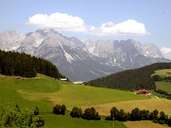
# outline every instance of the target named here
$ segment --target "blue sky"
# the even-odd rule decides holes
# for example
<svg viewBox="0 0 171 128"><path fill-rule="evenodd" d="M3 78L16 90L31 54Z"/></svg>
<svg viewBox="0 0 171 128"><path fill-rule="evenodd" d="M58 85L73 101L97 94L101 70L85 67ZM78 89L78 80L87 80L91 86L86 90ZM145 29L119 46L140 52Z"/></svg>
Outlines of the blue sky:
<svg viewBox="0 0 171 128"><path fill-rule="evenodd" d="M57 13L66 14L65 16L66 23L71 24L68 21L67 17L70 17L72 21L76 19L72 17L79 17L81 19L77 19L78 23L82 28L82 20L84 23L84 27L86 26L84 32L80 31L65 31L62 27L56 26L64 33L81 38L108 38L117 39L134 38L142 42L153 43L159 46L164 47L171 47L171 0L60 0L0 0L0 31L15 30L21 32L26 32L33 31L41 26L42 26L33 20L29 22L29 18L33 18L37 14L49 15ZM121 29L120 30L121 23L126 23L128 27L130 25L126 22L131 20L135 22L137 26L144 24L146 32L139 33L134 35L129 33L130 31L134 33L137 30L143 30L142 26L132 31L132 30L128 31L128 34L122 33L126 31ZM112 29L101 29L104 23L104 27L108 25L112 26ZM70 26L66 30L74 29L79 26ZM104 30L110 35L104 36ZM92 25L96 29L91 30ZM51 24L51 27L57 27L55 26ZM134 26L134 23L130 23ZM97 34L102 33L97 36ZM118 31L120 32L118 35Z"/></svg>

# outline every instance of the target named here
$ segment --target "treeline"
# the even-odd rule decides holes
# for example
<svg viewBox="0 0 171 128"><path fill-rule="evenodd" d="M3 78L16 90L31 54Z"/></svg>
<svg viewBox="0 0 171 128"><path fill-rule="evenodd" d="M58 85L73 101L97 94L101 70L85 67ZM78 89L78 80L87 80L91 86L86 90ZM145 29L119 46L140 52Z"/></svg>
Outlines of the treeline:
<svg viewBox="0 0 171 128"><path fill-rule="evenodd" d="M155 123L164 124L168 124L166 125L171 126L171 117L170 117L162 111L160 113L157 109L151 112L148 110L141 110L138 108L133 109L130 113L124 112L124 110L123 109L119 110L115 107L113 107L110 112L110 114L107 118L106 116L106 120L111 120L126 121L135 121L146 120L150 120L154 122Z"/></svg>
<svg viewBox="0 0 171 128"><path fill-rule="evenodd" d="M7 128L5 127L10 128L10 127L21 128L41 128L45 125L45 121L39 116L39 109L36 107L34 110L30 111L27 110L27 111L22 110L17 104L15 108L1 108L0 115L0 127Z"/></svg>
<svg viewBox="0 0 171 128"><path fill-rule="evenodd" d="M52 77L59 78L63 76L59 73L59 72L55 65L54 65L50 62L46 60L39 58L34 57L30 55L28 55L24 53L10 52L12 51L7 52L3 51L0 50L0 74L9 75L21 76L26 77L35 77L36 75L36 73L41 73Z"/></svg>
<svg viewBox="0 0 171 128"><path fill-rule="evenodd" d="M158 93L163 97L169 99L171 99L171 93L168 92L157 87L153 90ZM152 78L154 81L158 81L171 82L171 77L169 76L162 76L162 77L158 75L153 75Z"/></svg>
<svg viewBox="0 0 171 128"><path fill-rule="evenodd" d="M163 97L171 100L171 94L166 91L159 89L157 89L153 90L157 93L158 93Z"/></svg>
<svg viewBox="0 0 171 128"><path fill-rule="evenodd" d="M152 78L154 81L162 81L171 82L171 77L169 76L162 77L158 75L153 75Z"/></svg>
<svg viewBox="0 0 171 128"><path fill-rule="evenodd" d="M80 118L88 120L100 120L101 118L98 112L96 112L95 108L91 107L92 108L86 108L84 111L84 113L81 108L75 107L74 106L71 112L70 111L70 116L74 118ZM53 107L53 113L59 115L65 115L67 110L65 105L57 105Z"/></svg>
<svg viewBox="0 0 171 128"><path fill-rule="evenodd" d="M112 88L123 89L127 90L142 89L142 88L147 89L155 89L155 83L152 77L151 76L154 72L155 71L161 69L171 68L171 63L154 63L156 64L149 65L141 68L129 70L124 71L114 74L101 78L84 83L92 86L96 86Z"/></svg>
<svg viewBox="0 0 171 128"><path fill-rule="evenodd" d="M170 117L162 111L160 113L156 108L155 110L151 112L148 110L141 110L138 108L133 109L131 112L126 112L122 109L120 109L120 110L115 107L113 107L110 112L110 115L106 117L105 116L105 120L114 121L133 121L150 120L154 122L154 123L167 124L169 126L171 126L171 117ZM80 118L88 120L101 120L102 118L99 114L95 109L94 107L84 109L84 113L81 108L75 107L74 106L70 113L70 116L73 118ZM58 114L65 115L67 110L65 105L57 105L53 107L53 112L54 114Z"/></svg>

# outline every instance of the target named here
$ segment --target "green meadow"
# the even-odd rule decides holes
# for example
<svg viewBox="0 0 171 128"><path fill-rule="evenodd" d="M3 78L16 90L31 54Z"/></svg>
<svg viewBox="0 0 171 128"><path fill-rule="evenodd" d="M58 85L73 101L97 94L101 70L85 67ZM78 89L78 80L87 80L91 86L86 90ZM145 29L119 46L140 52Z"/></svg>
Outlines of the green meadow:
<svg viewBox="0 0 171 128"><path fill-rule="evenodd" d="M4 105L14 105L16 104L21 105L26 107L37 106L44 111L48 111L53 105L58 104L64 104L70 108L70 107L75 106L84 106L102 104L114 102L136 100L148 99L150 97L147 97L136 95L133 92L117 90L114 89L100 88L88 86L79 85L75 85L70 82L67 82L56 80L52 78L42 75L39 74L36 78L31 78L11 77L7 77L1 76L0 79L0 103Z"/></svg>
<svg viewBox="0 0 171 128"><path fill-rule="evenodd" d="M146 99L146 97L138 96L131 92L117 90L111 89L91 87L89 86L75 85L69 82L60 81L40 74L35 78L30 78L14 77L9 77L1 75L0 78L0 104L2 107L11 106L15 106L16 104L26 109L31 109L38 105L41 112L42 117L44 118L46 123L45 128L54 128L58 127L63 128L69 127L70 128L100 128L98 127L105 128L112 127L113 123L112 122L103 120L99 121L89 121L81 119L74 119L69 116L58 116L52 114L52 107L56 104L65 104L70 110L72 106L85 106L101 104L113 102L133 100L137 99L141 100L142 99ZM125 128L124 124L120 122L113 122L119 128Z"/></svg>
<svg viewBox="0 0 171 128"><path fill-rule="evenodd" d="M91 121L80 119L72 118L68 116L63 116L57 115L49 114L42 117L45 119L46 123L45 128L112 128L114 126L116 128L126 128L126 126L121 122L115 121L114 123L111 121L99 120L101 121L95 121L91 120Z"/></svg>
<svg viewBox="0 0 171 128"><path fill-rule="evenodd" d="M130 107L127 106L137 107L136 104L137 102L141 104L141 103L148 104L150 100L155 99L151 96L143 96L134 94L134 92L118 90L116 89L112 89L96 87L80 85L75 85L70 82L61 81L48 77L44 75L39 74L34 78L26 78L11 76L6 76L0 75L0 104L2 107L19 105L23 108L27 109L31 109L37 106L39 107L41 116L45 119L45 128L57 128L55 127L64 128L108 128L113 126L113 125L117 128L126 128L125 124L121 122L115 122L102 120L98 121L87 121L87 120L71 118L68 114L64 116L61 116L52 114L52 107L56 104L65 104L69 112L73 106L83 107L83 109L87 107L94 106L101 115L105 115L109 114L111 107L116 106L119 108L122 108L126 110ZM168 102L167 107L171 107L171 102Z"/></svg>

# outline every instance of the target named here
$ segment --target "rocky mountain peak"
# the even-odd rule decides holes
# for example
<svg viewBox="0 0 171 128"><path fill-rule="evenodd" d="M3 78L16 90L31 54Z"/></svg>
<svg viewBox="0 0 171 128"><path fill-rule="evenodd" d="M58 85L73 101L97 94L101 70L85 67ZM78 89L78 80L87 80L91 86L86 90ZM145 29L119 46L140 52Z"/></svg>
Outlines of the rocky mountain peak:
<svg viewBox="0 0 171 128"><path fill-rule="evenodd" d="M75 37L68 37L63 35L55 30L51 29L40 29L36 31L28 33L23 36L17 33L13 32L0 33L0 48L4 50L15 50L19 52L23 52L39 57L46 59L50 61L56 65L61 73L62 73L66 76L71 80L76 81L87 81L113 73L127 69L140 67L149 64L161 61L165 61L159 49L155 46L147 44L143 44L135 40L130 39L126 40L89 40L84 42Z"/></svg>

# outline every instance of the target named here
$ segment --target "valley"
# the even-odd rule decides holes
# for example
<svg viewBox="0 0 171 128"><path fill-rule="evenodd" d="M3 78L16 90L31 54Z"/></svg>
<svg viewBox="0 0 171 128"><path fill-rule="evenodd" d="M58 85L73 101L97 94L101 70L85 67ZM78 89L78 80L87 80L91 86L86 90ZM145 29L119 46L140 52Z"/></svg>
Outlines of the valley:
<svg viewBox="0 0 171 128"><path fill-rule="evenodd" d="M0 102L0 128L171 128L171 24L171 0L144 0L140 1L136 0L64 0L60 1L54 0L0 0Z"/></svg>
<svg viewBox="0 0 171 128"><path fill-rule="evenodd" d="M84 128L94 128L99 127L103 128L112 127L113 123L110 121L103 121L105 120L97 121L89 121L81 119L74 119L67 115L66 116L54 115L52 113L52 107L56 104L65 104L70 112L73 106L82 107L80 108L84 109L91 106L95 107L99 114L105 116L109 114L111 107L115 106L126 111L130 111L132 109L136 107L143 109L153 110L155 109L164 110L167 114L171 114L170 107L171 109L171 101L166 99L161 98L157 99L154 95L148 96L137 95L133 92L114 89L103 88L99 87L95 87L80 85L76 85L69 82L57 80L53 78L40 74L39 74L34 78L27 78L11 76L6 76L0 75L0 100L1 106L15 106L16 104L25 108L30 109L36 106L38 106L40 110L40 115L44 118L46 123L45 128L52 128L56 125L61 128L70 127L76 128L80 128L80 126ZM116 121L114 124L119 128L127 128L127 123L125 124ZM129 128L130 124L128 122L128 128ZM157 126L158 124L153 125Z"/></svg>
<svg viewBox="0 0 171 128"><path fill-rule="evenodd" d="M0 126L19 126L17 127L36 125L36 127L43 126L48 128L52 128L58 126L62 128L66 127L81 128L83 123L85 128L104 128L116 126L118 128L128 128L132 125L140 125L136 122L131 122L133 121L148 120L143 127L156 126L166 127L168 126L159 124L170 124L171 119L166 117L171 117L171 103L169 90L170 76L170 71L171 63L158 63L146 66L141 68L123 71L100 79L94 80L95 83L91 81L79 84L71 81L64 76L59 72L57 67L48 61L43 59L28 55L24 53L10 52L0 51L0 111L1 115L0 122ZM146 95L142 93L137 93L138 90L144 90L148 91L150 95ZM72 117L71 112L80 113L79 117ZM155 109L159 112L156 117L152 115ZM113 118L111 114L114 111L117 113ZM29 122L23 124L19 119ZM158 124L153 124L156 118ZM160 119L163 113L164 118ZM111 88L108 84L112 85ZM111 121L115 118L115 121ZM76 106L77 108L73 110ZM27 111L31 113L30 115Z"/></svg>
<svg viewBox="0 0 171 128"><path fill-rule="evenodd" d="M80 85L75 85L69 82L60 81L46 76L44 75L39 74L36 78L17 79L14 77L0 77L0 85L2 93L1 94L2 96L1 103L9 105L21 104L22 106L26 104L26 107L29 103L30 105L28 106L34 105L36 102L39 106L39 102L41 103L40 105L40 109L45 110L49 110L44 107L47 106L47 108L56 104L63 104L67 105L67 107L71 108L74 106L82 107L87 106L104 104L116 102L138 100L150 99L150 97L141 96L139 95L135 95L134 92L124 91L114 89L100 88L88 86Z"/></svg>

